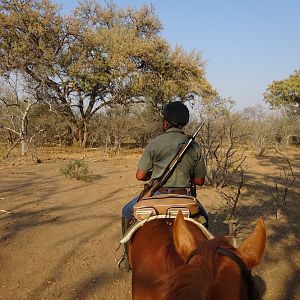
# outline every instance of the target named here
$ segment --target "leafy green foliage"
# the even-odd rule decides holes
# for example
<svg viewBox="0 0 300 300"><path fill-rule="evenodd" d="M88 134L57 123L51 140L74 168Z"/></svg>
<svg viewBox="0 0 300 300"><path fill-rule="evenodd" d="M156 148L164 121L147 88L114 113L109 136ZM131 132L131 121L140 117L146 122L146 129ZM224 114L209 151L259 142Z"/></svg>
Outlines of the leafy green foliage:
<svg viewBox="0 0 300 300"><path fill-rule="evenodd" d="M268 86L267 90L264 95L265 101L274 107L284 106L285 107L292 112L296 113L300 113L300 70L297 70L286 79L278 81L273 81L273 83Z"/></svg>
<svg viewBox="0 0 300 300"><path fill-rule="evenodd" d="M61 165L60 172L63 175L67 178L73 179L86 181L88 178L89 172L89 168L88 163L83 160L77 159L72 159L67 162L66 163Z"/></svg>
<svg viewBox="0 0 300 300"><path fill-rule="evenodd" d="M109 2L103 7L92 1L84 1L68 16L61 16L56 5L47 0L9 0L0 2L0 74L7 77L13 70L18 70L31 80L30 87L39 100L59 104L64 108L62 114L67 120L72 130L73 137L84 147L88 136L88 125L92 117L102 108L110 108L120 104L124 106L143 101L149 101L158 107L175 97L184 98L198 95L204 98L208 98L216 93L205 78L204 64L199 53L193 52L187 53L179 47L173 50L170 46L159 34L162 27L152 6L142 6L138 11L130 8L121 9Z"/></svg>

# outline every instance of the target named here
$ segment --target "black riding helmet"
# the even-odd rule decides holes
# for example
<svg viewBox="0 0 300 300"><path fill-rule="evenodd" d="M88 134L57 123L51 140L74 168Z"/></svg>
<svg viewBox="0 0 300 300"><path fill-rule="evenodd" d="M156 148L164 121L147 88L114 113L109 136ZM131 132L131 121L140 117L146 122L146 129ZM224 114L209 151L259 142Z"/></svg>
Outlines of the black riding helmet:
<svg viewBox="0 0 300 300"><path fill-rule="evenodd" d="M163 113L164 119L174 126L177 127L184 127L189 121L189 111L187 107L181 102L179 101L174 101L176 102L171 102L166 105L163 110Z"/></svg>

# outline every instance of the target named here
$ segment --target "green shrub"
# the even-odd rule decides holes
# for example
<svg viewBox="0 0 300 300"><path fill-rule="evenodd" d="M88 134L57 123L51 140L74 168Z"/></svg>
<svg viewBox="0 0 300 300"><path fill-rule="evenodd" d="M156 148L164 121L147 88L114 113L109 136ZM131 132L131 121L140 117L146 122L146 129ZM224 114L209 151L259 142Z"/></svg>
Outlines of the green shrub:
<svg viewBox="0 0 300 300"><path fill-rule="evenodd" d="M67 178L86 181L88 178L89 172L89 168L88 163L83 160L77 159L72 159L70 160L61 166L60 171L60 173L66 177Z"/></svg>

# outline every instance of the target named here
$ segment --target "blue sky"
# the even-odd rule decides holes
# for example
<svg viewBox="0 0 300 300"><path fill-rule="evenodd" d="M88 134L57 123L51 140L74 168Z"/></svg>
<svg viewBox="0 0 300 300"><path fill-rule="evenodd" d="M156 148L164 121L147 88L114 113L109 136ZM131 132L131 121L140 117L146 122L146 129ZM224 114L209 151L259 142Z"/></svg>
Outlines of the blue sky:
<svg viewBox="0 0 300 300"><path fill-rule="evenodd" d="M272 81L285 79L295 70L300 68L300 0L294 0L208 0L151 0L115 0L114 3L121 7L128 7L138 8L143 4L154 4L158 16L164 28L161 35L172 45L180 44L186 51L197 50L202 54L202 58L207 62L206 69L206 76L222 97L231 98L236 102L238 109L263 103L263 93ZM67 13L76 6L77 1L58 0L54 1L62 5L63 12ZM104 1L98 0L103 5Z"/></svg>

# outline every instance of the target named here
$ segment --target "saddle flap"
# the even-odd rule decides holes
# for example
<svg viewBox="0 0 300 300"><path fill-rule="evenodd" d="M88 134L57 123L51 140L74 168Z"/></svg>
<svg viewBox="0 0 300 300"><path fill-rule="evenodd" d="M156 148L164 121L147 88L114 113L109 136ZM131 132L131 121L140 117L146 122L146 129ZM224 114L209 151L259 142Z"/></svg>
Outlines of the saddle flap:
<svg viewBox="0 0 300 300"><path fill-rule="evenodd" d="M197 214L199 210L199 205L197 199L194 197L186 195L168 194L161 194L150 197L144 198L136 203L133 207L133 212L136 219L140 221L154 215L164 215L175 216L180 209L186 218L187 217Z"/></svg>

